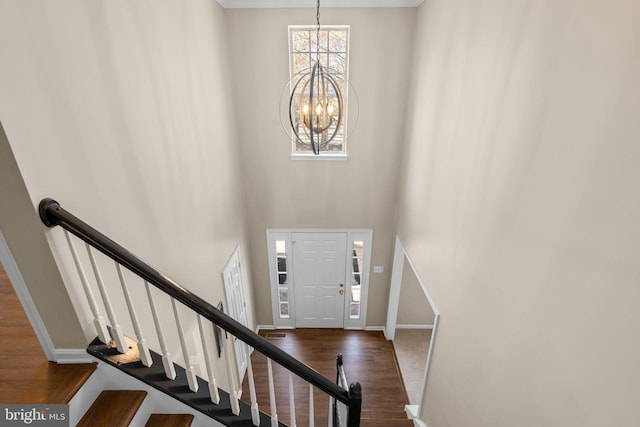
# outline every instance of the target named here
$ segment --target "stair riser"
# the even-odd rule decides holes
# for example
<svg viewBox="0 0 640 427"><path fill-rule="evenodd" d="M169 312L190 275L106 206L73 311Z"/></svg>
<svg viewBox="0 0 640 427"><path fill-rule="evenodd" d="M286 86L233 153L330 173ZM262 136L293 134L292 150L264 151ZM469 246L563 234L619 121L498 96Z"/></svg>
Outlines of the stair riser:
<svg viewBox="0 0 640 427"><path fill-rule="evenodd" d="M172 381L167 379L164 370L161 356L152 351L151 355L153 362L151 367L144 366L139 359L128 357L118 354L114 348L95 340L88 348L88 353L119 371L155 389L172 397L195 410L188 412L203 414L209 417L209 427L213 419L222 425L245 426L249 427L253 426L250 406L241 401L241 410L238 417L232 414L228 393L220 389L220 402L217 406L211 402L207 382L198 377L198 390L195 394L189 390L185 369L174 363L177 378ZM271 425L271 418L261 412L261 425ZM124 359L133 361L122 363ZM286 424L278 423L282 427L286 427Z"/></svg>
<svg viewBox="0 0 640 427"><path fill-rule="evenodd" d="M135 389L147 391L147 396L131 423L129 427L144 427L150 415L156 413L189 413L195 415L191 427L225 427L207 416L147 384L136 379L114 367L98 359L98 369L80 391L74 397L70 403L70 425L74 427L102 390Z"/></svg>

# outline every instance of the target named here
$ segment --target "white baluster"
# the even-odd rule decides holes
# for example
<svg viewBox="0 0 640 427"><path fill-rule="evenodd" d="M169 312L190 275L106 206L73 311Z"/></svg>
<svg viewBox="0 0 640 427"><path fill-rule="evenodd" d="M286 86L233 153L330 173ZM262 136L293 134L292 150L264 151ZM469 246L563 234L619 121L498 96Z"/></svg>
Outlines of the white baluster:
<svg viewBox="0 0 640 427"><path fill-rule="evenodd" d="M293 384L293 376L292 372L289 371L289 385L290 407L290 427L296 427L296 421L295 404L295 400Z"/></svg>
<svg viewBox="0 0 640 427"><path fill-rule="evenodd" d="M171 356L166 345L165 339L160 322L158 317L156 308L153 300L148 282L145 281L145 286L153 317L162 353L162 360L165 373L168 379L174 380L176 376L175 368L172 361Z"/></svg>
<svg viewBox="0 0 640 427"><path fill-rule="evenodd" d="M314 427L314 406L313 385L309 383L309 427Z"/></svg>
<svg viewBox="0 0 640 427"><path fill-rule="evenodd" d="M235 366L232 366L232 361L236 359L231 357L230 351L231 352L230 348L234 342L225 342L224 349L226 366L227 370L227 375L229 379L229 386L231 390L229 391L231 408L234 415L239 415L240 413L239 397L238 388L236 384L236 380L237 370ZM232 339L236 339L235 337Z"/></svg>
<svg viewBox="0 0 640 427"><path fill-rule="evenodd" d="M98 337L101 342L108 344L111 339L105 322L99 311L92 291L90 287L85 273L79 260L78 255L72 242L70 234L65 230L64 232L75 264L87 299L93 316L94 325L97 331Z"/></svg>
<svg viewBox="0 0 640 427"><path fill-rule="evenodd" d="M149 367L153 363L148 346L144 338L135 309L132 302L120 264L115 262L119 278L125 299L130 315L136 336L137 340L137 346L140 358L143 365Z"/></svg>
<svg viewBox="0 0 640 427"><path fill-rule="evenodd" d="M216 378L215 367L213 363L211 363L211 358L206 341L204 330L202 322L202 317L197 315L199 330L203 349L205 362L208 378L208 386L211 398L212 403L218 404L220 400L218 388Z"/></svg>
<svg viewBox="0 0 640 427"><path fill-rule="evenodd" d="M260 416L259 409L257 401L256 394L254 379L250 354L250 352L246 353L250 355L247 358L247 373L249 384L250 395L251 403L251 409L253 425L258 427L260 424Z"/></svg>
<svg viewBox="0 0 640 427"><path fill-rule="evenodd" d="M279 423L278 422L278 417L276 408L276 404L274 384L273 374L272 363L271 359L267 358L268 375L269 385L270 402L271 416L271 427L278 427Z"/></svg>
<svg viewBox="0 0 640 427"><path fill-rule="evenodd" d="M328 427L333 427L334 425L334 418L333 420L334 414L333 408L335 401L336 400L332 397L329 397L329 412L328 423Z"/></svg>
<svg viewBox="0 0 640 427"><path fill-rule="evenodd" d="M191 358L189 354L184 335L182 324L177 308L176 301L172 298L171 300L178 331L179 338L184 358L186 369L186 375L189 387L190 390L195 393L198 389L198 384L196 376L192 365Z"/></svg>
<svg viewBox="0 0 640 427"><path fill-rule="evenodd" d="M111 334L116 345L117 350L121 353L125 353L129 350L121 327L118 322L102 278L90 245L85 242L85 245L99 290L107 313L108 318L111 324Z"/></svg>

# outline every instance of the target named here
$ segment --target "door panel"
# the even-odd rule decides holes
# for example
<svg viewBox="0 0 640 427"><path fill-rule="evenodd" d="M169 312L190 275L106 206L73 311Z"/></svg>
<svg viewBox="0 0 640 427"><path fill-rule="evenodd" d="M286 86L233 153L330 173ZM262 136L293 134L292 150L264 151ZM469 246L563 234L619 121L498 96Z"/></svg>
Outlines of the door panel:
<svg viewBox="0 0 640 427"><path fill-rule="evenodd" d="M293 275L295 291L295 327L342 328L344 324L344 305L345 301L344 286L346 271L346 233L292 233L293 251Z"/></svg>
<svg viewBox="0 0 640 427"><path fill-rule="evenodd" d="M243 290L242 274L241 269L238 250L236 249L225 266L222 273L224 283L228 314L235 320L248 327L246 307ZM234 339L235 349L239 378L242 379L247 368L248 349L245 343L238 339Z"/></svg>

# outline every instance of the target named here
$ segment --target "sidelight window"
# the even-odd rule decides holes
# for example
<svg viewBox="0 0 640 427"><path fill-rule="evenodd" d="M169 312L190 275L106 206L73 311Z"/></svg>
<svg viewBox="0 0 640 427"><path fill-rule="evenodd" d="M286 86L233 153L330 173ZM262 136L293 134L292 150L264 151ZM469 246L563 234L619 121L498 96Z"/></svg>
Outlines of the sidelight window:
<svg viewBox="0 0 640 427"><path fill-rule="evenodd" d="M290 305L289 282L289 274L287 268L287 255L286 240L275 240L276 265L275 268L276 268L278 284L278 293L279 315L281 319L288 319L290 316Z"/></svg>
<svg viewBox="0 0 640 427"><path fill-rule="evenodd" d="M350 319L359 319L361 314L361 298L362 280L364 257L364 241L353 240L352 245L352 263L351 284L351 288L349 306L349 313Z"/></svg>

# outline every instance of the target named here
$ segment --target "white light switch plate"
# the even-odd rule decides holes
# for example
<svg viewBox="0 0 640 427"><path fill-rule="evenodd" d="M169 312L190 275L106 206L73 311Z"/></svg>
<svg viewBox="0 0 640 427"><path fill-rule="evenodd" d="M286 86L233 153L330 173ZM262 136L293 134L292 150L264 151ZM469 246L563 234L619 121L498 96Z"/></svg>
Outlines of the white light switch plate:
<svg viewBox="0 0 640 427"><path fill-rule="evenodd" d="M376 273L383 273L384 271L384 266L374 266L373 268L373 272Z"/></svg>

